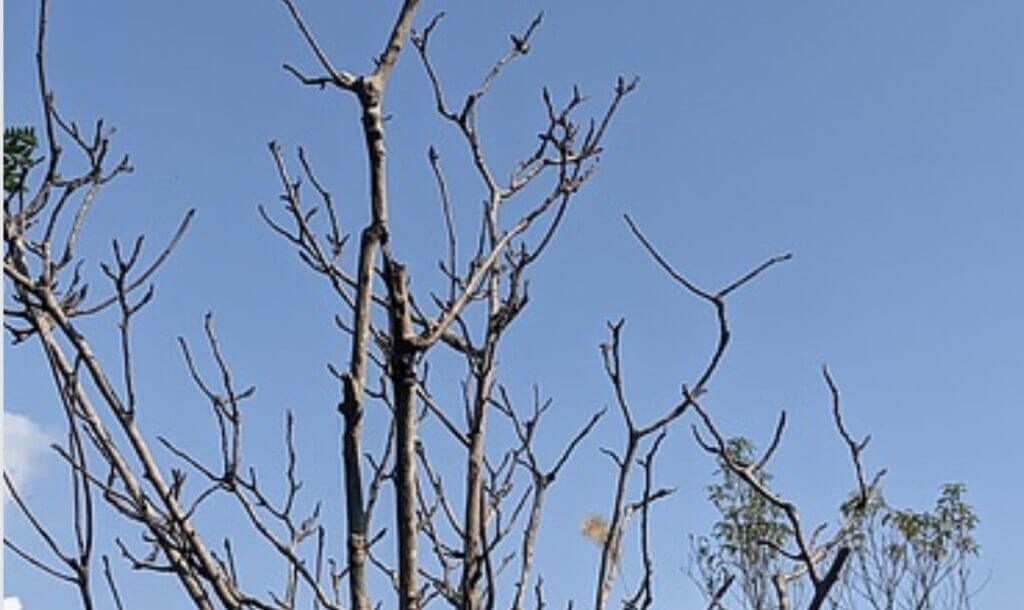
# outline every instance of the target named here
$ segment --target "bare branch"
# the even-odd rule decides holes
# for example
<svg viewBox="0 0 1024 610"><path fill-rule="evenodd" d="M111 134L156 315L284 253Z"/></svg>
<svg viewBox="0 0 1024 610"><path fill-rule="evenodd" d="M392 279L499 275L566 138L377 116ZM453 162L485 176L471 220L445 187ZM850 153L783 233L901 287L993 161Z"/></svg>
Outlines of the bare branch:
<svg viewBox="0 0 1024 610"><path fill-rule="evenodd" d="M356 83L356 78L347 72L336 70L312 34L292 0L282 0L289 11L296 25L299 29L311 50L313 51L321 65L330 76L334 84L345 89L354 90Z"/></svg>

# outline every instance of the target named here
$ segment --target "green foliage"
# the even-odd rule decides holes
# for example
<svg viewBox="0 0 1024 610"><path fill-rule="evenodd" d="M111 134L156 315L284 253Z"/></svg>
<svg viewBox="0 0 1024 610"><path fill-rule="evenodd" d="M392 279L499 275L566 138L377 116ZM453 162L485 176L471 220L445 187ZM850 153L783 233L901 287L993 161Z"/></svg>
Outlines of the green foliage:
<svg viewBox="0 0 1024 610"><path fill-rule="evenodd" d="M782 559L770 544L782 547L791 532L780 509L771 504L720 462L715 474L718 481L708 486L708 498L720 514L709 537L698 537L691 543L697 570L700 574L700 586L707 592L713 591L730 574L735 574L748 608L769 608L772 590L771 577L782 568ZM743 436L727 440L727 452L730 458L741 463L751 463L754 459L755 445ZM766 485L773 477L762 469L758 474L759 480Z"/></svg>
<svg viewBox="0 0 1024 610"><path fill-rule="evenodd" d="M917 512L910 510L893 510L887 515L888 519L915 553L939 561L954 553L977 555L979 547L972 534L979 521L972 508L962 500L967 487L961 483L945 484L933 511Z"/></svg>
<svg viewBox="0 0 1024 610"><path fill-rule="evenodd" d="M783 513L754 491L735 474L721 464L715 473L722 481L708 486L709 499L723 516L713 527L713 536L727 555L734 561L753 566L763 565L769 561L770 549L758 541L769 541L781 545L790 531L782 522ZM741 463L749 463L753 460L754 444L747 439L739 437L728 440L727 449L730 458ZM762 483L768 483L772 476L763 470L758 476Z"/></svg>
<svg viewBox="0 0 1024 610"><path fill-rule="evenodd" d="M855 557L846 578L847 608L859 607L853 600L867 601L872 608L905 608L919 610L939 609L948 610L969 608L972 594L970 560L979 554L979 546L973 534L980 521L973 509L965 500L966 486L961 483L951 483L943 486L932 510L897 509L890 506L879 496L869 507L865 526L856 539Z"/></svg>
<svg viewBox="0 0 1024 610"><path fill-rule="evenodd" d="M845 541L854 550L840 585L831 597L832 608L891 610L968 610L973 592L970 560L980 552L974 534L980 520L965 499L967 487L960 483L944 484L933 508L922 511L892 508L879 492L873 493L864 507L857 491L840 507L845 522L860 524ZM691 576L710 598L731 577L736 577L731 591L739 589L736 606L749 610L777 608L772 576L794 569L794 565L772 547L784 548L792 533L781 510L772 505L720 462L713 483L707 487L709 500L720 514L709 536L691 537ZM730 458L747 465L755 460L755 445L743 437L728 440L727 449ZM757 476L766 487L773 477L762 470ZM799 585L794 580L786 586L795 588L789 594L799 594Z"/></svg>
<svg viewBox="0 0 1024 610"><path fill-rule="evenodd" d="M4 182L4 191L6 195L24 192L25 188L24 183L29 171L40 162L41 158L33 158L33 154L38 146L38 140L33 128L29 127L9 127L4 130L4 153L3 160Z"/></svg>

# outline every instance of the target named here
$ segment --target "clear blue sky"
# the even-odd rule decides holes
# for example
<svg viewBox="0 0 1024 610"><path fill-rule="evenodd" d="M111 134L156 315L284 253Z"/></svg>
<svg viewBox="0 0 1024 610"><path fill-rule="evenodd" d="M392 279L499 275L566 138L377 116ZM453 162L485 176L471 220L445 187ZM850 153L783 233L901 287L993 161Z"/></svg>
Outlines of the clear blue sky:
<svg viewBox="0 0 1024 610"><path fill-rule="evenodd" d="M531 305L519 320L502 358L508 386L525 401L534 382L556 401L548 438L563 438L594 409L612 401L597 349L607 319L626 317L625 361L632 400L640 413L659 414L706 357L714 331L712 312L680 291L645 256L620 219L628 211L674 264L704 286L719 287L773 253L792 251L796 258L736 295L732 302L734 344L707 398L724 428L765 441L778 409L787 408L792 424L773 471L812 522L828 519L852 481L844 447L831 429L819 366L827 361L842 387L848 424L857 434L872 433L867 466L888 468L886 495L899 506L929 507L943 482L964 481L981 520L979 579L991 578L977 599L978 608L1010 608L1019 603L1024 490L1020 484L1024 411L1018 385L1024 377L1024 239L1024 5L1018 2L579 2L429 3L418 18L420 26L438 9L449 13L434 38L436 60L454 100L476 82L542 5L546 16L529 55L510 69L487 99L481 118L487 147L499 168L532 144L542 119L541 85L565 96L573 82L593 96L593 112L607 99L617 74L640 75L641 87L625 104L609 135L600 175L582 192L557 242L533 272ZM354 101L339 93L302 88L280 68L284 61L312 70L314 61L279 2L77 2L53 1L49 78L64 114L85 124L100 116L117 127L116 150L130 153L137 172L106 189L88 226L86 250L94 262L113 238L147 232L152 250L191 206L199 209L193 229L157 282L156 302L137 324L142 425L197 447L212 447L207 409L189 383L173 339L179 334L199 342L204 311L212 310L238 380L259 386L250 413L248 449L270 478L285 407L296 410L310 488L337 495L336 389L323 363L346 364L347 346L330 321L340 306L256 215L256 204L275 205L280 188L265 143L276 138L288 152L303 143L355 232L366 216L364 160ZM456 203L467 228L482 195L468 175L457 175L466 159L449 128L433 117L426 81L416 57L406 53L399 64L389 96L395 253L410 262L420 294L441 282L434 263L445 242L425 150L436 143L453 175ZM608 417L552 493L539 549L553 605L590 600L598 553L577 531L584 515L607 507L611 469L596 448L621 442L617 421ZM662 484L680 486L678 498L659 507L658 573L661 602L697 598L684 573L686 535L705 531L712 516L702 499L713 464L692 445L687 420L673 430L657 474ZM362 73L379 49L395 8L371 3L306 1L303 10L336 64ZM4 119L6 125L37 124L40 116L32 69L35 2L7 3L4 24ZM28 415L55 434L62 424L37 347L5 348L5 410ZM5 554L5 587L31 610L58 607L69 593ZM29 489L47 518L60 523L65 473L50 459ZM118 573L135 604L155 608L142 587L172 583L132 577L123 566ZM113 319L97 323L102 353L114 353ZM24 539L28 532L8 511L8 534Z"/></svg>

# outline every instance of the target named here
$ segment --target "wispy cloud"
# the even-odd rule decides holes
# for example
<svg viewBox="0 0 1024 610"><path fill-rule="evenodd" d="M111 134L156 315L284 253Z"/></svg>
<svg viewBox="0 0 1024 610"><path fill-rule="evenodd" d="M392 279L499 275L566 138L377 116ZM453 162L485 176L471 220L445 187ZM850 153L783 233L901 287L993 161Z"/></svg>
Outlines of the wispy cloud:
<svg viewBox="0 0 1024 610"><path fill-rule="evenodd" d="M27 416L6 411L3 415L3 467L20 493L42 469L42 460L49 446L53 442L51 437L37 424ZM20 608L20 602L15 598L9 598L4 600L3 610L8 610L8 599L13 600L14 605L9 608ZM6 502L8 494L4 486L4 498Z"/></svg>
<svg viewBox="0 0 1024 610"><path fill-rule="evenodd" d="M2 610L23 610L23 607L20 601L17 597L9 597L3 599L2 606Z"/></svg>

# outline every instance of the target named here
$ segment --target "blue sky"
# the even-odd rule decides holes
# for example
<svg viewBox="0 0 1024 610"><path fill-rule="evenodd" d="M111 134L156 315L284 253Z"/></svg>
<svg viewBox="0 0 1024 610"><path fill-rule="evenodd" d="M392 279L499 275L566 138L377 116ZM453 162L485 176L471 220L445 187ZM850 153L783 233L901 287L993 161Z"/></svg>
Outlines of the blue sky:
<svg viewBox="0 0 1024 610"><path fill-rule="evenodd" d="M671 283L632 240L620 216L628 211L667 258L703 287L720 287L772 254L792 251L796 257L737 294L731 302L734 342L707 398L724 428L765 442L778 409L787 408L792 425L773 467L781 489L796 498L811 522L828 519L853 481L843 446L831 428L819 367L827 361L842 388L848 426L874 437L866 458L869 468L887 467L886 494L898 506L929 507L943 482L964 481L981 520L978 607L1010 607L1017 598L1024 491L1018 483L1024 415L1017 385L1024 374L1024 288L1019 280L1024 254L1024 37L1024 6L1016 2L683 2L442 3L425 5L417 23L446 10L434 40L435 59L455 100L471 88L542 6L546 15L530 54L508 69L480 111L485 145L496 166L505 166L533 144L542 119L541 86L565 97L574 83L593 96L589 111L597 113L619 74L641 76L640 89L625 102L609 134L600 173L580 195L557 241L532 273L532 300L502 352L505 383L525 401L534 382L555 401L548 432L552 441L565 437L595 409L612 401L598 352L606 320L625 317L625 363L631 399L640 413L658 415L705 360L715 331L712 312ZM353 233L365 219L365 170L355 102L339 93L301 87L280 68L283 61L312 70L314 61L279 2L78 3L53 1L49 77L64 113L85 124L100 116L117 127L116 150L130 153L137 172L108 187L91 220L82 250L94 261L108 253L109 239L146 232L153 250L191 206L199 209L192 231L157 281L156 300L139 323L136 337L145 426L201 448L212 447L207 409L189 383L173 337L201 340L202 313L211 310L238 379L259 386L250 411L248 447L255 461L272 473L285 408L295 409L311 487L337 496L337 390L323 363L347 364L347 345L330 320L340 305L257 216L256 204L275 205L280 188L265 144L276 138L289 153L302 144L344 211L343 221ZM457 212L469 227L482 195L451 130L433 116L426 79L415 56L406 53L398 65L388 100L395 253L410 263L420 295L442 283L435 262L445 242L425 149L435 143L450 171ZM607 506L611 469L597 448L621 443L618 422L608 417L553 490L539 548L553 603L590 600L598 553L578 533L581 518ZM693 446L686 421L673 429L657 475L662 483L680 487L677 498L659 507L661 599L698 599L684 572L686 535L705 531L713 516L703 500L713 463ZM337 65L365 72L390 25L393 9L370 3L303 3L306 16ZM33 69L34 2L7 4L4 19L4 119L6 125L39 124ZM53 435L62 421L36 347L5 348L5 410L29 416ZM66 593L5 554L5 590L30 608L57 607ZM50 520L61 523L64 474L53 460L30 483L30 493ZM114 319L95 323L100 353L114 353ZM122 567L121 578L139 603L152 579L137 581ZM8 513L7 533L24 538L26 529Z"/></svg>

